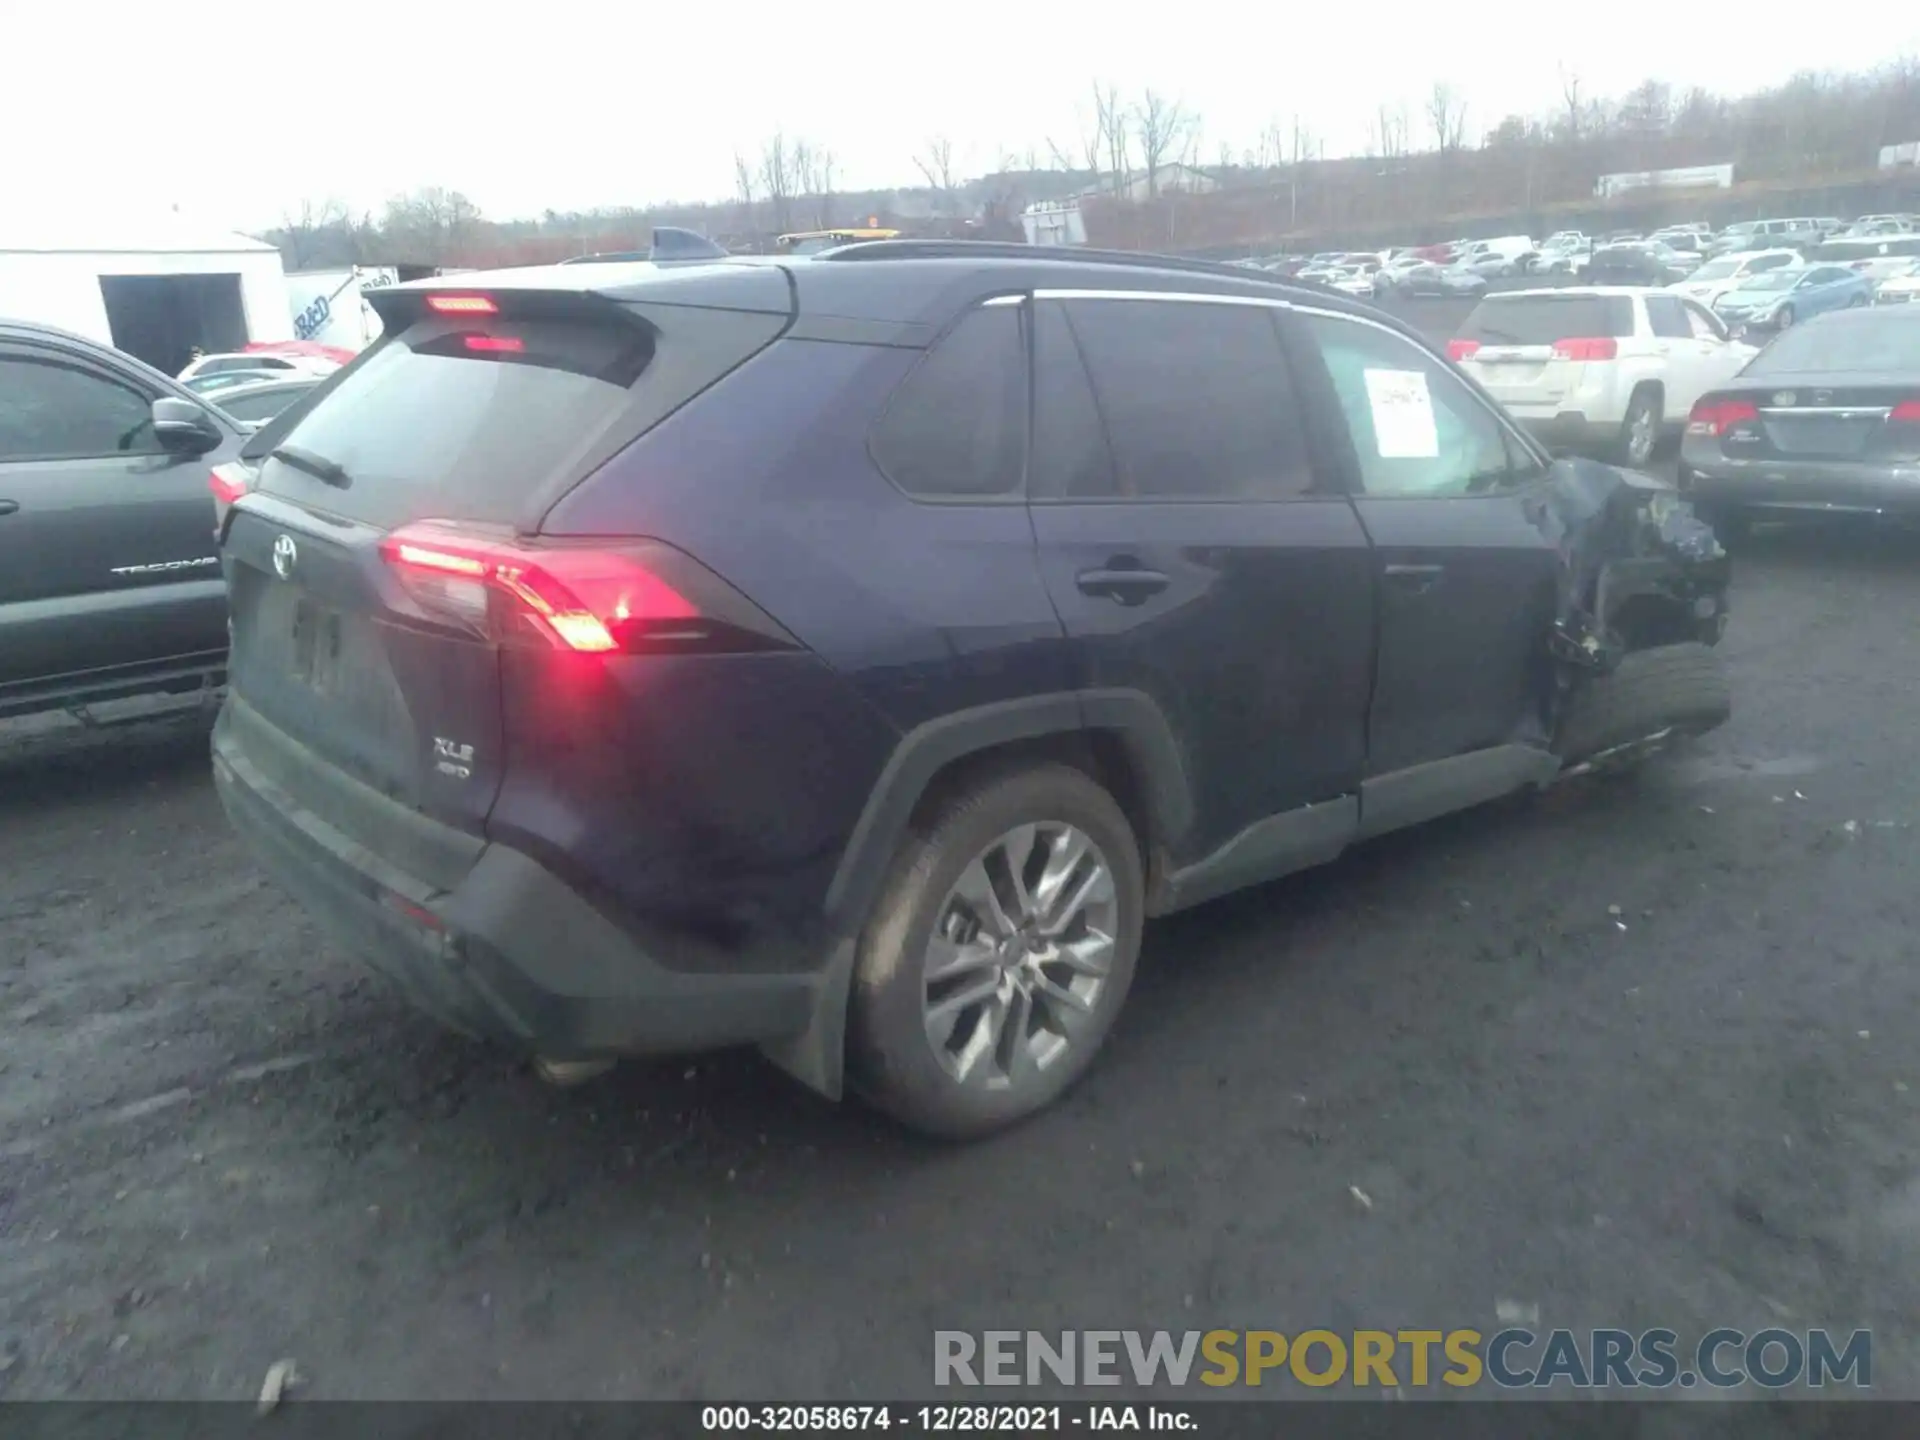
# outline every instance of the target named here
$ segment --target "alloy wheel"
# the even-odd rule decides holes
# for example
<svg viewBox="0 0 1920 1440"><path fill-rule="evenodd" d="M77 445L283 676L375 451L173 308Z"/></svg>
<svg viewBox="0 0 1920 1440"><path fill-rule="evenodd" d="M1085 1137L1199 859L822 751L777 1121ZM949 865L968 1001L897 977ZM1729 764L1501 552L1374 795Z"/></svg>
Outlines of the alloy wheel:
<svg viewBox="0 0 1920 1440"><path fill-rule="evenodd" d="M1651 460L1656 440L1656 428L1655 417L1651 406L1643 402L1637 404L1629 421L1628 456L1633 466L1643 466Z"/></svg>
<svg viewBox="0 0 1920 1440"><path fill-rule="evenodd" d="M923 1017L928 1040L947 1075L962 1085L1008 1090L1033 1082L1087 1036L1108 992L1120 918L1116 890L1109 861L1090 837L1069 824L1044 822L1019 826L1000 836L966 866L936 913L923 964Z"/></svg>

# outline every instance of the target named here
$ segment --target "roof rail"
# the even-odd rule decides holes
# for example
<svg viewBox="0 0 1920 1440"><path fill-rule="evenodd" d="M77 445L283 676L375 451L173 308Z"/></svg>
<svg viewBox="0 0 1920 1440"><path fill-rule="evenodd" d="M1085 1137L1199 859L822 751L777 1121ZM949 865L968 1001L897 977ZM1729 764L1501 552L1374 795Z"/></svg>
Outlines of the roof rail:
<svg viewBox="0 0 1920 1440"><path fill-rule="evenodd" d="M859 242L816 253L811 259L816 262L835 261L978 259L1036 260L1122 266L1218 276L1288 289L1335 293L1331 287L1237 265L1143 252L1121 251L1074 246L1053 246L1000 241L940 240L908 240Z"/></svg>

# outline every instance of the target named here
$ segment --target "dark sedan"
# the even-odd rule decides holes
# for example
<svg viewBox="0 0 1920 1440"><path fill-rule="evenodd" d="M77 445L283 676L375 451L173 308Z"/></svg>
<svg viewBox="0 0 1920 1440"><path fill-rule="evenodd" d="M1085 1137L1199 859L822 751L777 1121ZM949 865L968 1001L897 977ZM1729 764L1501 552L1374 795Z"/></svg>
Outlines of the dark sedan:
<svg viewBox="0 0 1920 1440"><path fill-rule="evenodd" d="M1843 513L1920 518L1920 309L1901 306L1831 312L1779 336L1729 384L1706 395L1692 408L1681 453L1681 483L1723 534L1740 532L1753 517Z"/></svg>

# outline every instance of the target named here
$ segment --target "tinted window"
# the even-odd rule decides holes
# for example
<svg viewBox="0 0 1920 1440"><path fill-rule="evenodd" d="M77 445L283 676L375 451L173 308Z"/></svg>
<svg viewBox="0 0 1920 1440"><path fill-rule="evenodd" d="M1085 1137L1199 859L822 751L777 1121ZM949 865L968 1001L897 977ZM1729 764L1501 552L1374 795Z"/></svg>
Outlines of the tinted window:
<svg viewBox="0 0 1920 1440"><path fill-rule="evenodd" d="M68 459L159 453L160 447L152 427L149 401L143 393L97 373L52 358L0 357L0 461Z"/></svg>
<svg viewBox="0 0 1920 1440"><path fill-rule="evenodd" d="M1691 338L1692 331L1683 308L1678 299L1671 296L1648 296L1645 302L1652 332L1656 337L1673 338Z"/></svg>
<svg viewBox="0 0 1920 1440"><path fill-rule="evenodd" d="M995 306L972 311L916 365L890 402L873 435L873 456L882 469L906 492L921 497L989 497L1018 493L1022 479L1026 424L1026 405L1021 306Z"/></svg>
<svg viewBox="0 0 1920 1440"><path fill-rule="evenodd" d="M1362 322L1312 315L1303 319L1324 360L1351 439L1365 493L1378 496L1454 496L1486 492L1511 482L1512 476L1506 433L1489 409L1443 364L1406 339Z"/></svg>
<svg viewBox="0 0 1920 1440"><path fill-rule="evenodd" d="M1030 491L1036 497L1092 497L1117 493L1111 454L1082 356L1059 301L1038 302L1034 312L1034 389Z"/></svg>
<svg viewBox="0 0 1920 1440"><path fill-rule="evenodd" d="M1757 273L1776 269L1798 263L1796 257L1791 254L1777 254L1757 257L1748 264L1747 273Z"/></svg>
<svg viewBox="0 0 1920 1440"><path fill-rule="evenodd" d="M1841 312L1783 331L1744 369L1743 374L1760 375L1794 372L1920 372L1920 313L1911 313L1908 306L1896 306L1888 313L1872 311Z"/></svg>
<svg viewBox="0 0 1920 1440"><path fill-rule="evenodd" d="M277 389L255 394L236 394L214 401L218 406L236 419L247 422L259 422L270 418L289 406L307 392L302 389Z"/></svg>
<svg viewBox="0 0 1920 1440"><path fill-rule="evenodd" d="M1310 468L1297 405L1270 312L1261 306L1148 300L1100 300L1068 302L1068 318L1088 367L1112 449L1120 492L1138 497L1270 499L1298 495L1310 488Z"/></svg>
<svg viewBox="0 0 1920 1440"><path fill-rule="evenodd" d="M643 431L772 341L785 317L758 313L661 306L646 310L661 317L658 328L627 317L599 322L556 318L430 319L385 337L346 371L330 378L330 391L282 432L278 418L248 444L294 445L338 463L355 482L344 490L274 461L262 465L261 489L299 497L324 509L383 527L434 516L500 522L515 520L523 503L550 480L585 473L597 459Z"/></svg>
<svg viewBox="0 0 1920 1440"><path fill-rule="evenodd" d="M1571 294L1491 297L1481 302L1460 329L1458 337L1499 345L1549 345L1566 338L1628 337L1634 334L1633 304L1628 297Z"/></svg>

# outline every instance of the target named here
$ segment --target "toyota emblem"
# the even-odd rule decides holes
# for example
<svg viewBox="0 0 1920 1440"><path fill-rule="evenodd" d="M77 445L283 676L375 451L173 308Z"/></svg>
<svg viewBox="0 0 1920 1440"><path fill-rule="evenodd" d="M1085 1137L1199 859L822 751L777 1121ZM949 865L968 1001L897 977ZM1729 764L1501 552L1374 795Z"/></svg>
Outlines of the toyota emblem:
<svg viewBox="0 0 1920 1440"><path fill-rule="evenodd" d="M283 533L275 539L272 549L272 562L275 573L282 579L290 579L298 558L297 546L291 536Z"/></svg>

